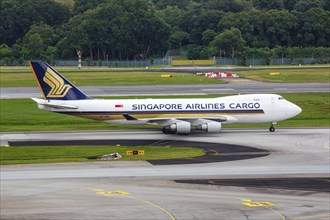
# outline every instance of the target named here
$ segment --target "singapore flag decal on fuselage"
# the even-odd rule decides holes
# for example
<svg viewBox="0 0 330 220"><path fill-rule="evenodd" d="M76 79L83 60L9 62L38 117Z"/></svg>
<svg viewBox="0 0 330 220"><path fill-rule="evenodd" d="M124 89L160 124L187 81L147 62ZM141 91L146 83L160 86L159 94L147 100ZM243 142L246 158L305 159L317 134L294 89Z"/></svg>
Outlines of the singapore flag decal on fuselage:
<svg viewBox="0 0 330 220"><path fill-rule="evenodd" d="M104 121L109 123L128 124L144 124L159 125L163 126L163 132L167 134L189 134L192 129L208 132L221 132L221 124L256 123L272 123L269 129L271 132L275 131L274 124L278 121L286 120L295 116L301 112L301 108L285 99L279 95L273 94L260 94L236 95L216 98L182 99L139 99L105 100L93 99L85 94L59 73L48 64L42 61L31 61L30 65L35 76L43 96L43 99L37 98L32 99L38 103L39 109L97 120Z"/></svg>

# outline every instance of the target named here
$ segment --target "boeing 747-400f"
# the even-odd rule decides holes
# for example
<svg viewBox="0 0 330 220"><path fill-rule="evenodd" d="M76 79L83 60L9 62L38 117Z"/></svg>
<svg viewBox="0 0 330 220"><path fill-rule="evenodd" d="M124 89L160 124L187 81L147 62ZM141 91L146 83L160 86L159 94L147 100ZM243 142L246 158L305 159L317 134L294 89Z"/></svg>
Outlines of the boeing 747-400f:
<svg viewBox="0 0 330 220"><path fill-rule="evenodd" d="M106 100L94 99L85 94L48 64L42 61L31 61L30 65L38 83L44 99L36 98L32 99L37 102L39 109L86 118L103 121L108 123L129 124L139 124L162 125L164 134L189 134L192 129L208 132L221 132L222 124L271 123L269 130L275 132L274 124L278 121L289 119L301 113L301 108L294 104L284 99L282 96L274 94L259 94L237 95L216 98L158 99L136 99Z"/></svg>

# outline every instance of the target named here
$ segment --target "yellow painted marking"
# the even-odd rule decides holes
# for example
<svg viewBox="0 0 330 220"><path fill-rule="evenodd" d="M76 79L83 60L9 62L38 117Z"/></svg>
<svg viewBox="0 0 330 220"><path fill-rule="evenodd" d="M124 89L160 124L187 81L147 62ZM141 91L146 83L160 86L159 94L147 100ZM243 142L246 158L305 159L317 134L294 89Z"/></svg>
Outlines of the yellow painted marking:
<svg viewBox="0 0 330 220"><path fill-rule="evenodd" d="M310 219L314 219L318 217L321 217L330 216L330 213L323 213L319 214L306 216L296 217L291 219L293 220L297 220Z"/></svg>
<svg viewBox="0 0 330 220"><path fill-rule="evenodd" d="M282 220L286 220L287 219L283 214L271 207L266 207L268 206L264 207L274 212L280 216Z"/></svg>
<svg viewBox="0 0 330 220"><path fill-rule="evenodd" d="M251 207L266 206L274 206L274 204L270 202L253 202L252 200L248 199L244 199L242 198L241 200L243 205L245 205Z"/></svg>
<svg viewBox="0 0 330 220"><path fill-rule="evenodd" d="M110 191L104 191L101 189L93 189L93 191L97 194L107 196L114 196L118 195L133 199L139 201L143 202L159 209L168 215L172 220L176 220L175 218L170 212L158 205L149 201L137 198L137 197L127 195L129 194L129 192L121 191L122 190Z"/></svg>
<svg viewBox="0 0 330 220"><path fill-rule="evenodd" d="M104 190L100 189L91 189L94 190L95 192L102 191Z"/></svg>
<svg viewBox="0 0 330 220"><path fill-rule="evenodd" d="M274 206L274 204L269 202L259 202L245 201L247 202L242 202L243 205L251 207L258 207L263 206L261 207L268 206Z"/></svg>
<svg viewBox="0 0 330 220"><path fill-rule="evenodd" d="M119 190L113 191L104 191L100 189L94 189L95 193L98 194L106 196L111 196L122 195L126 195L130 193L123 191Z"/></svg>
<svg viewBox="0 0 330 220"><path fill-rule="evenodd" d="M128 197L132 199L133 199L146 203L159 209L164 212L173 220L175 220L175 218L170 212L158 205L146 200L141 199L131 196L126 196L124 197Z"/></svg>
<svg viewBox="0 0 330 220"><path fill-rule="evenodd" d="M285 216L278 211L273 208L272 206L276 206L273 203L269 202L253 202L252 200L248 199L241 199L242 202L241 203L246 206L251 207L264 207L273 212L274 212L281 217L282 220L285 220L286 218Z"/></svg>

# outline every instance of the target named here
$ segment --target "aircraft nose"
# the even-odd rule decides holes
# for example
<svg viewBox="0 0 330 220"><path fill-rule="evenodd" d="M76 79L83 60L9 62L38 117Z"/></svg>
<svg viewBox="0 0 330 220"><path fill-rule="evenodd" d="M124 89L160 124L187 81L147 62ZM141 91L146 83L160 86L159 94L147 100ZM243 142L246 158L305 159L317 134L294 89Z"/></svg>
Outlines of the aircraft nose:
<svg viewBox="0 0 330 220"><path fill-rule="evenodd" d="M290 112L292 113L292 117L293 117L301 113L302 111L302 109L298 106L292 103L291 107L290 108Z"/></svg>

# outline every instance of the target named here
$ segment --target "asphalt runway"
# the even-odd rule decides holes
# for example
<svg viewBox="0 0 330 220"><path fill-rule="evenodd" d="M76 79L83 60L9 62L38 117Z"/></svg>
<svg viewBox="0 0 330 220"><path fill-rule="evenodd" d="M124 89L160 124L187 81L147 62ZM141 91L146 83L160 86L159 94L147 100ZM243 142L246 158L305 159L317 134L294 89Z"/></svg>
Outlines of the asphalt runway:
<svg viewBox="0 0 330 220"><path fill-rule="evenodd" d="M268 156L249 159L223 162L173 165L153 165L144 161L131 162L125 161L21 165L1 166L1 219L249 219L329 219L330 196L326 186L329 181L330 166L329 145L329 127L324 128L277 129L273 134L264 129L224 129L221 134L194 133L188 136L165 135L155 130L103 131L34 132L0 133L2 143L7 142L32 141L68 141L77 140L81 141L102 140L135 140L172 141L182 141L241 145L271 152ZM322 189L317 190L317 186L310 190L306 188L295 189L288 187L274 187L275 182L283 179L292 180L312 180L316 184L317 180L322 181ZM263 180L264 184L253 184L252 180ZM236 184L241 180L250 181L250 184ZM228 181L224 185L222 181Z"/></svg>
<svg viewBox="0 0 330 220"><path fill-rule="evenodd" d="M242 94L249 93L247 94L256 93L304 93L329 92L329 83L298 83L294 84L290 83L265 83L242 79L226 79L230 83L224 84L200 85L172 85L140 86L83 86L79 87L82 91L91 96L138 96L135 94L144 95L196 95L219 94ZM38 87L0 87L0 99L28 98L35 97L42 97Z"/></svg>

